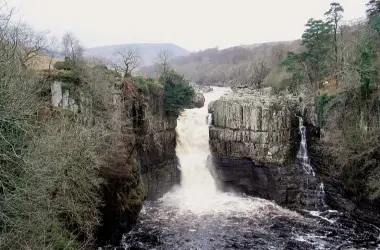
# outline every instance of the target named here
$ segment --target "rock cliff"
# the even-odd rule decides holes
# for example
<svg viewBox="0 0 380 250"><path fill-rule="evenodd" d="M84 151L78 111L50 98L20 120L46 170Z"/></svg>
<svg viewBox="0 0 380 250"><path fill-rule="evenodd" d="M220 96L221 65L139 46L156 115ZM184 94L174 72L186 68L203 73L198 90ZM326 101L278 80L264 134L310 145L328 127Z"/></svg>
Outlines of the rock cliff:
<svg viewBox="0 0 380 250"><path fill-rule="evenodd" d="M240 191L252 195L274 200L280 204L290 207L313 207L321 205L318 196L318 180L311 174L307 174L296 160L296 155L300 144L301 138L299 131L299 118L304 110L303 105L299 98L291 96L279 96L271 94L270 89L253 90L241 89L210 104L209 111L213 114L212 125L209 129L210 145L212 155L209 159L209 164L212 173L221 187L226 189L231 188L236 191Z"/></svg>
<svg viewBox="0 0 380 250"><path fill-rule="evenodd" d="M154 94L141 95L137 98L127 101L125 105L127 115L126 119L131 120L134 133L137 137L137 144L136 144L140 162L142 179L147 193L147 199L156 199L162 197L174 184L178 184L180 180L180 172L178 168L178 161L175 150L176 146L176 133L175 129L177 125L177 118L165 116L163 90L160 90Z"/></svg>
<svg viewBox="0 0 380 250"><path fill-rule="evenodd" d="M180 183L180 171L178 167L179 163L176 154L176 135L177 117L168 116L165 110L164 99L165 94L162 86L153 87L146 91L142 91L135 87L132 79L124 79L124 83L116 83L111 86L112 103L109 109L110 122L105 122L103 118L95 117L89 112L87 107L91 105L91 98L84 98L83 93L79 93L80 98L75 100L70 90L64 89L61 82L55 81L51 84L52 104L55 107L71 110L89 126L96 122L104 123L111 142L109 148L105 149L108 153L105 166L100 172L101 176L105 181L103 188L103 204L101 208L102 220L97 237L101 245L118 243L124 233L132 227L141 209L145 199L153 200L161 197L172 188L172 186ZM191 105L195 107L202 107L204 103L204 97L201 91L197 90Z"/></svg>
<svg viewBox="0 0 380 250"><path fill-rule="evenodd" d="M164 89L159 88L148 93L140 92L136 89L131 81L127 81L124 85L124 91L115 91L114 100L115 110L114 123L119 125L121 146L115 156L122 167L115 173L108 171L106 175L107 184L105 188L105 206L103 210L103 225L99 234L101 238L106 239L111 243L116 243L121 237L134 223L145 199L157 199L170 190L172 186L180 182L180 172L175 150L176 146L176 134L175 130L177 123L176 117L167 117L164 108ZM110 159L111 163L116 159Z"/></svg>

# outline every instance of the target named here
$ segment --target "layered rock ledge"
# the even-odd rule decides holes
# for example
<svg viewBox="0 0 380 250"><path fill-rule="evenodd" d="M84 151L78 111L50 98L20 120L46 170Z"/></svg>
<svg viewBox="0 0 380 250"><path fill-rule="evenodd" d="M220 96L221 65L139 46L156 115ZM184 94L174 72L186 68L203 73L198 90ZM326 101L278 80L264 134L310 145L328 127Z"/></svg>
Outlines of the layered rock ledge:
<svg viewBox="0 0 380 250"><path fill-rule="evenodd" d="M299 117L304 112L303 104L298 98L291 96L274 96L269 88L257 90L240 89L210 104L209 110L213 115L212 124L209 129L210 145L212 155L209 159L209 166L214 177L222 189L231 189L251 195L273 200L289 207L299 207L308 208L321 205L318 197L318 182L315 176L306 173L296 159L296 155L300 144Z"/></svg>

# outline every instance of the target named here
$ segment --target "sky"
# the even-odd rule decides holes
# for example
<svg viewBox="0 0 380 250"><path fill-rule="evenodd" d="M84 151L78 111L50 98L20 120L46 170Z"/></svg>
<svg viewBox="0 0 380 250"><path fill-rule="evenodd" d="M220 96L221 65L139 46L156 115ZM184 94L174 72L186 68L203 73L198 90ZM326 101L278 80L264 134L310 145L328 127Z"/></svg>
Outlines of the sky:
<svg viewBox="0 0 380 250"><path fill-rule="evenodd" d="M22 20L38 30L50 31L52 35L60 37L67 31L74 33L86 48L108 45L130 43L173 43L191 51L196 51L214 47L223 48L264 42L292 40L300 38L304 30L304 25L310 17L321 18L328 9L331 1L327 0L108 0L104 1L98 0L7 0L9 6L15 7L17 11L16 18ZM344 19L350 20L365 16L365 4L368 0L336 0L345 8Z"/></svg>

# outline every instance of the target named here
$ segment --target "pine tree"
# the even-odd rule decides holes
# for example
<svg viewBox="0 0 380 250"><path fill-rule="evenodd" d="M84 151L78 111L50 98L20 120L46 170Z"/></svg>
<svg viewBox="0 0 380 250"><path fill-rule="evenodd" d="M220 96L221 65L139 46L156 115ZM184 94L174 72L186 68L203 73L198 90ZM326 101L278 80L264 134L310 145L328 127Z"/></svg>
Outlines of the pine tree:
<svg viewBox="0 0 380 250"><path fill-rule="evenodd" d="M330 4L330 9L324 14L327 18L327 22L331 25L333 33L333 38L334 54L336 66L338 65L338 43L337 39L338 33L339 24L343 17L342 12L343 14L344 10L343 7L338 3L334 2Z"/></svg>
<svg viewBox="0 0 380 250"><path fill-rule="evenodd" d="M379 33L380 33L380 1L378 0L370 0L367 4L367 15L369 23L372 27L374 29Z"/></svg>
<svg viewBox="0 0 380 250"><path fill-rule="evenodd" d="M332 28L330 24L321 20L309 19L306 25L306 29L302 36L302 44L308 49L304 56L309 65L310 65L309 70L309 77L311 80L313 85L319 88L321 79L327 74L327 60L330 49L328 45L331 40L331 36Z"/></svg>

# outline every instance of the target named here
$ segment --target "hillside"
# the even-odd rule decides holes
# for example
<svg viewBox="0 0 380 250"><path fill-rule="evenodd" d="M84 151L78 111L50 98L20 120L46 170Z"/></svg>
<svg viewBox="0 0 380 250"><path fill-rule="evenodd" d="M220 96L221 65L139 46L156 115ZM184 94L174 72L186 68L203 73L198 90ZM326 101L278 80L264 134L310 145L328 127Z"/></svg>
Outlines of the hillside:
<svg viewBox="0 0 380 250"><path fill-rule="evenodd" d="M105 46L91 48L85 49L85 56L89 57L93 57L102 58L109 60L113 60L115 57L115 51L122 50L126 48L134 48L138 47L141 55L142 61L141 65L149 65L153 64L156 57L161 50L165 50L170 51L173 57L187 56L190 52L183 48L171 43L139 43L137 44L125 44Z"/></svg>
<svg viewBox="0 0 380 250"><path fill-rule="evenodd" d="M188 54L190 55L174 58L171 62L173 68L177 71L185 75L186 78L192 81L207 85L213 85L236 86L257 84L261 83L271 70L279 65L279 64L286 56L288 51L298 51L301 49L300 40L294 41L287 41L238 46L220 50L217 48L212 48L202 51ZM151 76L154 75L154 66L140 68L140 73L146 73Z"/></svg>

